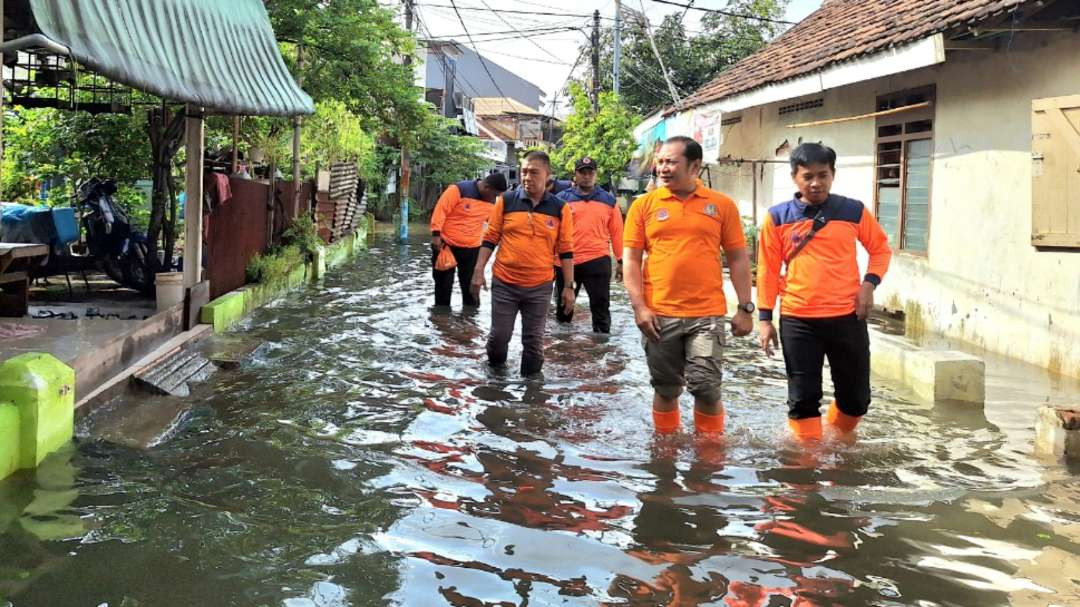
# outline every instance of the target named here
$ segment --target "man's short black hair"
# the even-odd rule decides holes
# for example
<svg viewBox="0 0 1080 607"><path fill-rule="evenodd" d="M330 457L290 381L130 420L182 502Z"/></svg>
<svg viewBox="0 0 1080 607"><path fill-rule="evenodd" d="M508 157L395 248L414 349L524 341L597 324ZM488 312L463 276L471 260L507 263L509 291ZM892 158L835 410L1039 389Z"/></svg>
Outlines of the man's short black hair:
<svg viewBox="0 0 1080 607"><path fill-rule="evenodd" d="M703 151L701 146L697 141L690 137L684 136L674 136L666 139L665 144L673 144L680 143L684 145L684 150L683 154L689 164L703 159Z"/></svg>
<svg viewBox="0 0 1080 607"><path fill-rule="evenodd" d="M505 176L501 173L492 173L486 176L483 181L490 187L498 192L506 192L508 185Z"/></svg>
<svg viewBox="0 0 1080 607"><path fill-rule="evenodd" d="M829 166L831 171L835 172L836 154L835 150L829 147L819 143L803 143L796 147L790 157L790 165L793 174L798 171L799 167L806 167L817 164L824 164Z"/></svg>
<svg viewBox="0 0 1080 607"><path fill-rule="evenodd" d="M550 158L548 154L541 150L531 150L524 155L523 163L532 160L538 160L542 162L550 169Z"/></svg>

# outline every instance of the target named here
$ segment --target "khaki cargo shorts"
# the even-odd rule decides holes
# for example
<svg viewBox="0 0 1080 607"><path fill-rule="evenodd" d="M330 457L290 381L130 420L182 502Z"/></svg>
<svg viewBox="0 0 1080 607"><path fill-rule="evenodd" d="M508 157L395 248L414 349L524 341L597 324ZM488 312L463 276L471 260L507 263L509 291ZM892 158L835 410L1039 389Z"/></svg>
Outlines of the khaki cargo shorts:
<svg viewBox="0 0 1080 607"><path fill-rule="evenodd" d="M661 340L656 343L642 337L653 388L663 398L677 398L685 385L694 397L707 402L717 402L721 400L722 369L722 354L725 343L726 322L723 316L688 318L658 317Z"/></svg>

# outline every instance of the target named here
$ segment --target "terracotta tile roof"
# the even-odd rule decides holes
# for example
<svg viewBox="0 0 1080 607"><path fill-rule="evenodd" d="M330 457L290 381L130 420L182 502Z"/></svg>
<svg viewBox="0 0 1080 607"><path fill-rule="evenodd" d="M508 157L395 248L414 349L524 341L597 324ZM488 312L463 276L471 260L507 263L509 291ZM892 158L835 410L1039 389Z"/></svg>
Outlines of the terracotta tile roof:
<svg viewBox="0 0 1080 607"><path fill-rule="evenodd" d="M823 6L762 49L728 69L684 100L685 109L721 99L768 84L783 81L819 70L833 64L951 30L962 25L983 20L1023 4L1033 4L1034 0L826 0Z"/></svg>

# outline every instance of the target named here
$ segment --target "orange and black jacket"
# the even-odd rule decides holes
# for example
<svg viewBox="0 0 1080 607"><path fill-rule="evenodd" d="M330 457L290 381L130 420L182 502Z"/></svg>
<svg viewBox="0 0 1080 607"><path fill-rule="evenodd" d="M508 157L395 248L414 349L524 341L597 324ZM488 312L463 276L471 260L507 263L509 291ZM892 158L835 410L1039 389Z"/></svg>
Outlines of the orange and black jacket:
<svg viewBox="0 0 1080 607"><path fill-rule="evenodd" d="M523 287L536 287L553 280L552 258L555 254L561 259L573 259L573 221L568 205L549 193L545 193L541 201L534 205L522 188L517 188L499 197L494 206L483 241L483 246L496 250L492 275L502 282Z"/></svg>
<svg viewBox="0 0 1080 607"><path fill-rule="evenodd" d="M476 181L461 181L446 188L436 205L431 218L430 225L433 236L440 236L447 243L453 246L465 248L475 248L480 246L484 235L484 225L491 213L494 204L481 199Z"/></svg>
<svg viewBox="0 0 1080 607"><path fill-rule="evenodd" d="M781 314L794 317L811 318L839 317L854 313L861 280L879 285L887 270L892 255L886 235L876 220L859 201L831 194L821 205L809 205L798 198L771 207L761 227L757 283L759 316L761 320L772 320L777 297L781 297ZM827 222L793 259L790 255L809 232L818 213L822 213ZM866 275L860 279L855 244L857 240L870 253Z"/></svg>
<svg viewBox="0 0 1080 607"><path fill-rule="evenodd" d="M623 217L613 195L598 187L585 196L575 187L559 192L556 197L568 204L573 216L573 245L575 265L584 263L609 256L613 250L617 260L622 261Z"/></svg>

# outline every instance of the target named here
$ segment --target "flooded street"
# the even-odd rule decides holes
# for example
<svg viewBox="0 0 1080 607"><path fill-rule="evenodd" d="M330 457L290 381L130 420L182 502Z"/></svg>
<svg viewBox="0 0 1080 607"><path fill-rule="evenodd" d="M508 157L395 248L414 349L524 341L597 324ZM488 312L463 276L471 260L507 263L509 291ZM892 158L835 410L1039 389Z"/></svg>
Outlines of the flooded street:
<svg viewBox="0 0 1080 607"><path fill-rule="evenodd" d="M658 439L652 435L648 378L637 331L621 286L613 294L613 335L594 337L583 300L571 328L549 321L545 379L524 381L515 373L521 345L514 336L509 373L489 372L482 359L490 309L463 315L455 291L453 312L433 311L428 249L420 239L401 247L384 237L354 263L329 274L325 284L297 293L254 315L239 331L266 344L240 369L220 373L194 392L187 425L174 439L147 452L85 439L48 459L37 474L0 481L0 606L109 607L208 605L360 606L603 605L1080 605L1080 479L1077 470L1038 461L1031 455L1035 409L1067 389L1046 379L988 373L987 405L918 405L880 386L856 444L829 443L809 451L787 438L783 363L765 358L750 339L730 339L725 358L726 438L721 443L696 441L685 396L682 434Z"/></svg>

